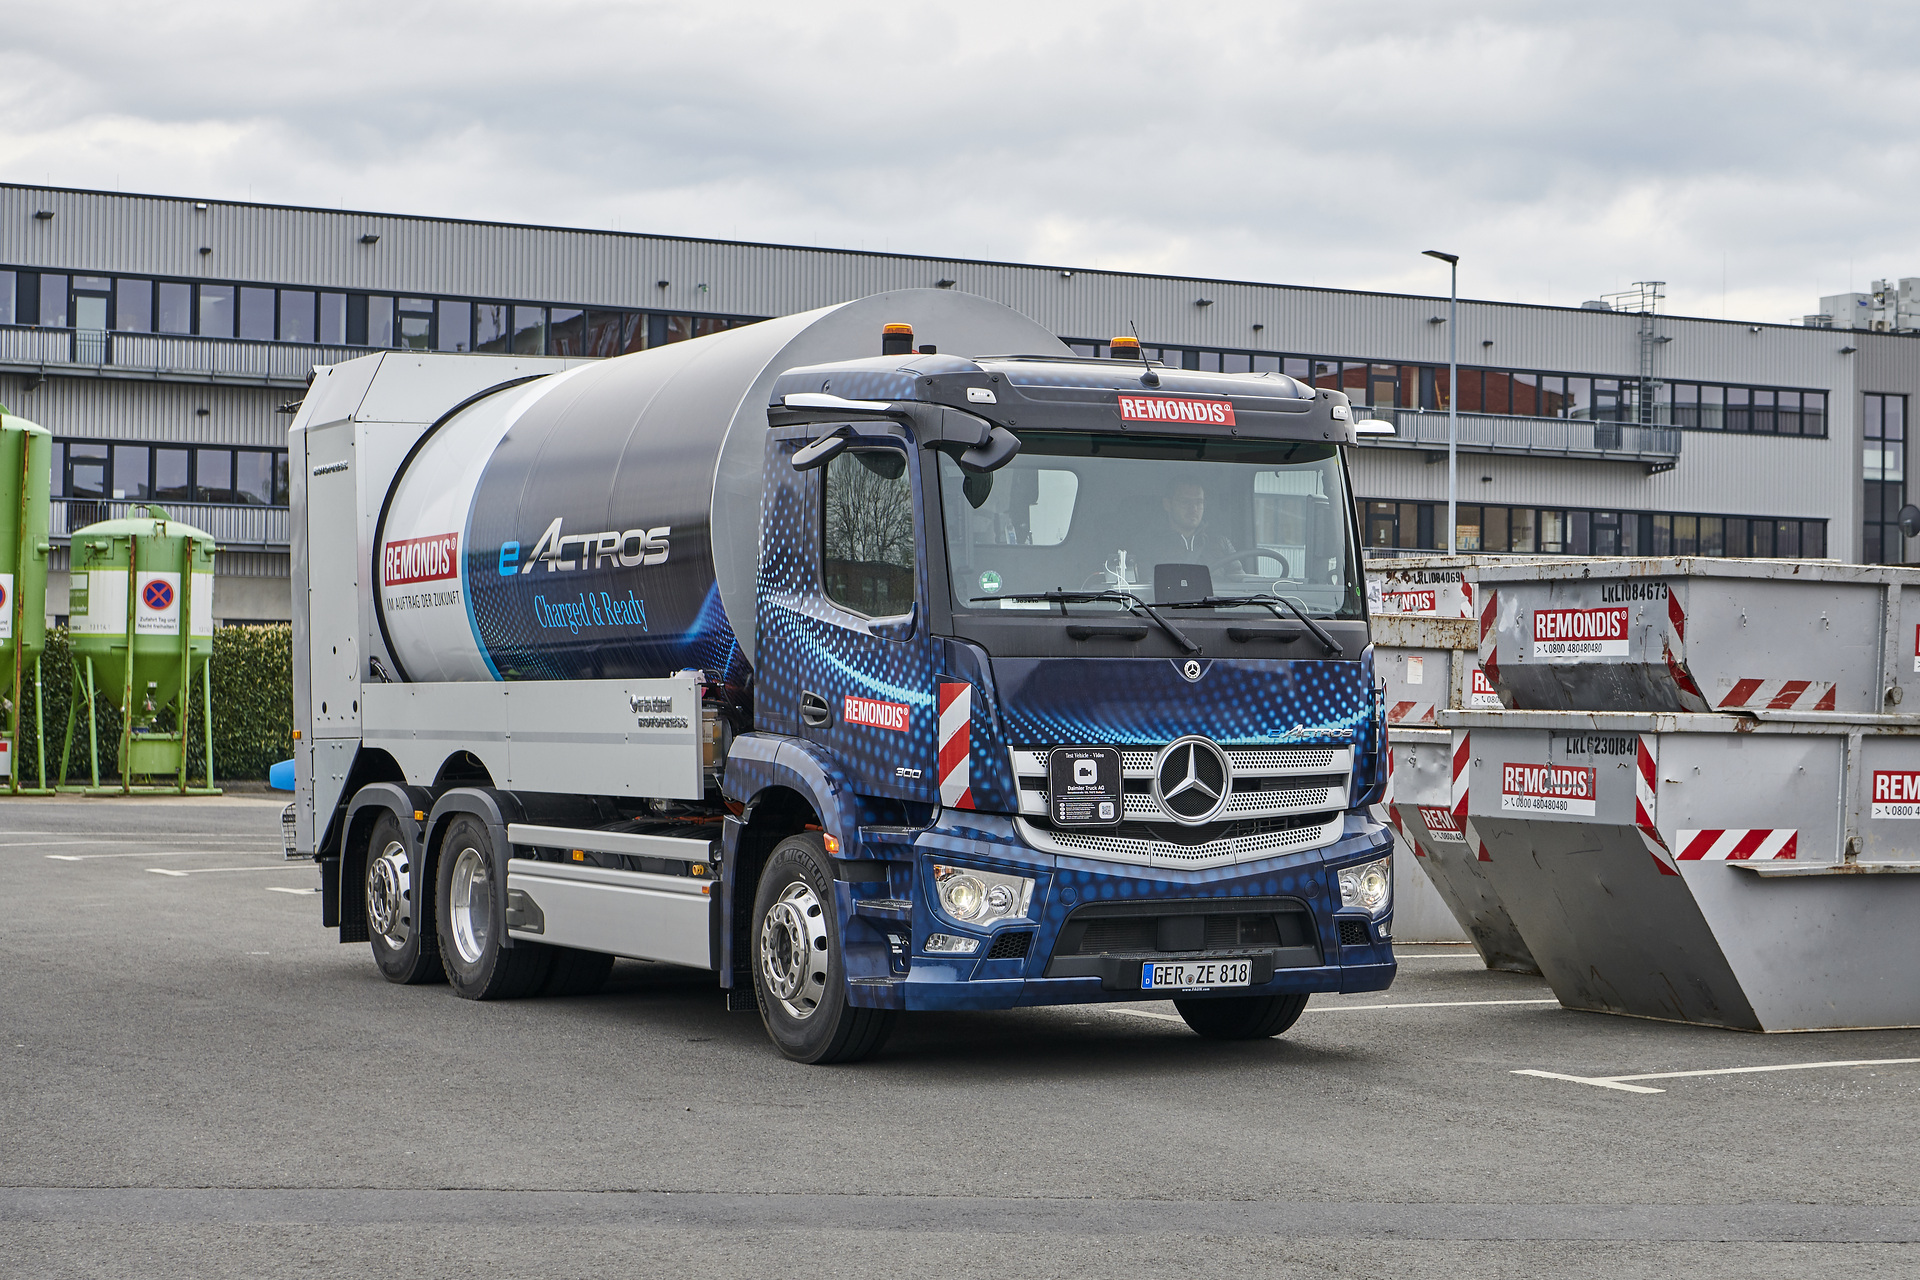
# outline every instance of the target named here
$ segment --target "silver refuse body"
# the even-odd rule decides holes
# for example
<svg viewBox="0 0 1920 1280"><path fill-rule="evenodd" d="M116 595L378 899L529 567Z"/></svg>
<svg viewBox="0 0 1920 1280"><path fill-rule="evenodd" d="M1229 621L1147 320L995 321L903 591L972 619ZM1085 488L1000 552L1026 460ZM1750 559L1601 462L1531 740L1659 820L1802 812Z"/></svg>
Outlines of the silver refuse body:
<svg viewBox="0 0 1920 1280"><path fill-rule="evenodd" d="M1920 569L1825 562L1672 558L1483 562L1463 569L1480 619L1480 665L1508 707L1536 710L1724 712L1806 711L1865 717L1899 710L1905 683L1920 681Z"/></svg>
<svg viewBox="0 0 1920 1280"><path fill-rule="evenodd" d="M1526 973L1540 972L1496 891L1477 844L1469 844L1464 823L1454 815L1452 795L1452 733L1443 729L1389 728L1389 781L1382 803L1386 819L1397 834L1395 857L1396 892L1395 933L1400 942L1465 940L1471 942L1489 968ZM1434 914L1449 916L1441 926Z"/></svg>
<svg viewBox="0 0 1920 1280"><path fill-rule="evenodd" d="M1863 719L1816 713L1715 714L1449 711L1457 809L1465 836L1488 849L1482 868L1562 1005L1571 1008L1768 1032L1920 1026L1920 715L1890 715Z"/></svg>

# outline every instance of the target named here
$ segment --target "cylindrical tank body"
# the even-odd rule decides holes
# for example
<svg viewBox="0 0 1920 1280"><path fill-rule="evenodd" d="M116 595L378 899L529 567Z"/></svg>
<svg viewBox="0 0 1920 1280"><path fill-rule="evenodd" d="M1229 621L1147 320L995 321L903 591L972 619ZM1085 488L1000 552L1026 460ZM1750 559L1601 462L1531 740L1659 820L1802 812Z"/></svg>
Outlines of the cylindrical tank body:
<svg viewBox="0 0 1920 1280"><path fill-rule="evenodd" d="M742 680L751 663L767 399L776 376L792 367L879 355L884 324L903 321L943 355L1069 354L1059 340L1019 313L977 296L931 289L892 292L584 366L488 395L447 418L415 447L393 483L376 535L375 581L382 631L405 680L432 681L657 677L694 666Z"/></svg>
<svg viewBox="0 0 1920 1280"><path fill-rule="evenodd" d="M48 567L51 461L51 435L45 428L0 409L0 689L11 700L14 679L15 627L19 626L19 652L30 681L32 664L45 649L45 601Z"/></svg>
<svg viewBox="0 0 1920 1280"><path fill-rule="evenodd" d="M160 709L180 693L183 649L181 626L183 597L187 597L191 658L196 666L211 657L215 541L206 532L170 518L163 508L153 505L140 514L88 526L72 534L72 571L69 606L72 652L82 669L90 658L96 690L117 702L123 690L131 640L135 721L140 722L147 698Z"/></svg>

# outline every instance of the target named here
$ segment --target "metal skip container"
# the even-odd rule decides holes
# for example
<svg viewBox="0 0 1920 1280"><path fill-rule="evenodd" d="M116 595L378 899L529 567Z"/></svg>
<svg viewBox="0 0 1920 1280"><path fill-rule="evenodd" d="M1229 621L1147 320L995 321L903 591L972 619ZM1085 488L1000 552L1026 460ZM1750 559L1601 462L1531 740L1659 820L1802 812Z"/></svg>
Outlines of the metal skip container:
<svg viewBox="0 0 1920 1280"><path fill-rule="evenodd" d="M1668 558L1482 563L1466 570L1480 622L1479 659L1485 675L1508 707L1533 710L1644 711L1764 713L1792 711L1869 717L1897 710L1903 696L1902 677L1920 677L1920 571L1892 566L1858 566L1828 562Z"/></svg>
<svg viewBox="0 0 1920 1280"><path fill-rule="evenodd" d="M1441 712L1437 718L1454 729L1454 811L1504 905L1561 1002L1569 1007L1763 1031L1920 1026L1920 716L1899 713L1904 681L1920 674L1920 570L1823 562L1668 558L1479 564L1466 571L1479 617L1479 665L1508 710Z"/></svg>
<svg viewBox="0 0 1920 1280"><path fill-rule="evenodd" d="M1403 886L1419 884L1412 867L1418 866L1457 926L1458 935L1472 942L1490 968L1532 973L1539 971L1484 870L1477 846L1469 843L1465 828L1453 813L1450 733L1435 726L1437 710L1499 707L1499 701L1480 675L1477 659L1477 625L1471 618L1375 613L1371 627L1376 669L1386 684L1390 757L1388 788L1382 802L1385 818L1398 834L1396 873ZM1403 940L1442 940L1430 929L1416 937L1418 915L1407 910L1419 897L1409 892L1396 915L1396 929Z"/></svg>
<svg viewBox="0 0 1920 1280"><path fill-rule="evenodd" d="M1566 1007L1768 1032L1920 1026L1920 716L1884 716L1872 722L1786 712L1757 716L1616 712L1451 712L1457 814L1464 829L1490 851L1482 866L1561 1003Z"/></svg>

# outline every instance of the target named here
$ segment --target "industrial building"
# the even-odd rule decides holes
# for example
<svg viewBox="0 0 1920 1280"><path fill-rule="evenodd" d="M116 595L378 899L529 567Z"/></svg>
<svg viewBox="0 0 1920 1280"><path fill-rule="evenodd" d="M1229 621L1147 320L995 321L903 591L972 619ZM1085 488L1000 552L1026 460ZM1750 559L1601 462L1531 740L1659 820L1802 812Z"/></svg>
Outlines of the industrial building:
<svg viewBox="0 0 1920 1280"><path fill-rule="evenodd" d="M1085 354L1104 354L1106 338L1137 328L1151 357L1188 368L1282 371L1344 392L1398 429L1363 446L1353 470L1369 548L1382 552L1446 546L1447 408L1457 397L1460 449L1456 538L1461 551L1817 557L1900 562L1906 550L1894 520L1908 490L1903 430L1909 396L1920 394L1920 340L1903 331L1905 285L1878 304L1831 298L1802 326L1666 316L1656 285L1574 308L1463 300L1458 309L1458 388L1449 385L1446 298L16 185L0 185L0 402L55 433L54 564L48 610L64 614L67 532L152 501L219 539L215 618L226 623L290 617L285 429L313 368L382 349L607 357L890 289L940 287L982 294L1027 313Z"/></svg>

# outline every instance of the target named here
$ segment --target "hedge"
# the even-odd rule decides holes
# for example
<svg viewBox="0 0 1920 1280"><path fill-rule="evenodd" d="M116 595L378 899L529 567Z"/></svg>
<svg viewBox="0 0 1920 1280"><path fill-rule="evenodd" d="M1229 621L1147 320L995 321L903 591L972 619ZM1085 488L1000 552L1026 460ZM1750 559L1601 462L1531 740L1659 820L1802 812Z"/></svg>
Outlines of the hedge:
<svg viewBox="0 0 1920 1280"><path fill-rule="evenodd" d="M292 691L291 628L290 624L218 627L213 635L212 692L214 767L216 780L266 780L271 764L292 757ZM66 628L49 630L42 665L49 778L58 773L72 691L71 650ZM119 690L95 690L102 781L118 777L117 761L120 730ZM34 694L30 669L23 680L24 716L20 744L21 782L36 779ZM189 723L188 778L205 778L204 711L196 672ZM88 780L87 731L84 707L76 718L69 771L72 782ZM175 720L170 707L156 719L157 727L171 729ZM11 688L0 692L9 701Z"/></svg>

